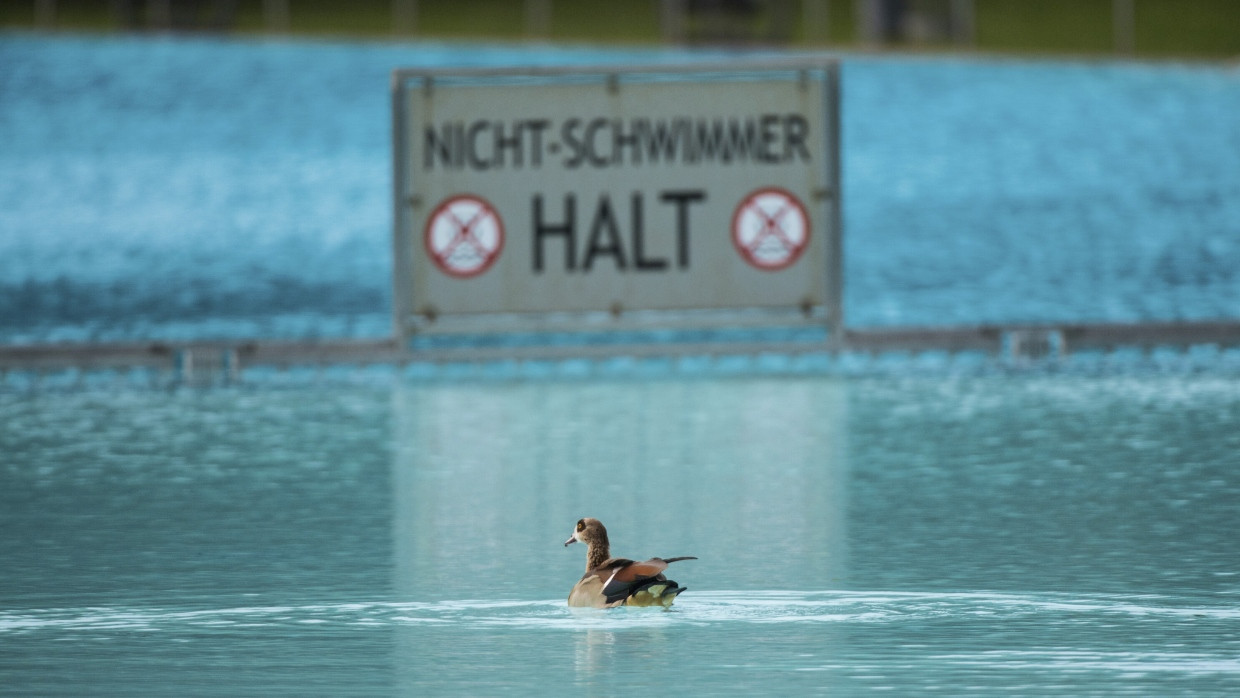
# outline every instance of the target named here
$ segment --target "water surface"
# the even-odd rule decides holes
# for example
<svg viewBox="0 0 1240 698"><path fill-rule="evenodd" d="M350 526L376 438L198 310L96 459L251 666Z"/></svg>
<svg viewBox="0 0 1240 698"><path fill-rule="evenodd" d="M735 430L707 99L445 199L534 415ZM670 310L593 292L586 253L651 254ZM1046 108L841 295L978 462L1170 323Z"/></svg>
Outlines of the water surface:
<svg viewBox="0 0 1240 698"><path fill-rule="evenodd" d="M260 337L384 336L390 331L391 220L389 74L396 67L636 64L751 58L749 53L418 42L383 44L132 37L0 36L0 342ZM856 326L1235 318L1240 302L1240 124L1240 72L1225 65L843 56L842 161L846 319Z"/></svg>
<svg viewBox="0 0 1240 698"><path fill-rule="evenodd" d="M0 690L12 695L150 694L427 695L671 693L800 695L884 689L899 694L1234 694L1240 691L1240 580L1234 540L1240 509L1240 355L1201 347L1186 355L1090 356L1033 370L943 356L885 359L763 356L716 360L568 362L248 373L240 386L192 390L146 374L7 375L0 382ZM0 36L0 342L174 338L380 336L390 328L388 73L397 66L628 63L718 59L721 53L420 43L379 45L121 37ZM856 325L1233 317L1240 297L1240 78L1227 66L846 57L843 70L847 317ZM571 612L563 602L584 564L584 551L561 546L580 516L604 519L618 555L698 555L671 570L688 589L672 611Z"/></svg>
<svg viewBox="0 0 1240 698"><path fill-rule="evenodd" d="M1137 372L1128 375L822 376L431 382L387 380L169 391L138 389L0 392L0 557L7 565L0 587L0 692L19 694L146 693L493 694L507 692L614 694L617 686L714 694L853 692L883 688L900 693L1216 694L1240 690L1240 578L1233 539L1239 499L1240 385L1229 375ZM584 563L584 551L561 544L583 514L603 518L620 555L698 555L673 566L673 578L690 588L671 611L572 611L563 602Z"/></svg>

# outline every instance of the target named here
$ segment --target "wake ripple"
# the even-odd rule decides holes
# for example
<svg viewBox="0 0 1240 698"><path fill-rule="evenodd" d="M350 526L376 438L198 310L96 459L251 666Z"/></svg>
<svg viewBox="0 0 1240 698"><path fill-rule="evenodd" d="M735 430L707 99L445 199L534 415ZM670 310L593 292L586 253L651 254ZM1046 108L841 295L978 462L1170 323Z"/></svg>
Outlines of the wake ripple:
<svg viewBox="0 0 1240 698"><path fill-rule="evenodd" d="M0 635L73 634L103 631L150 632L214 628L292 627L319 624L354 626L446 626L487 628L594 629L619 630L671 624L705 625L728 624L885 624L943 619L1008 621L1037 615L1049 622L1074 618L1104 619L1119 623L1129 620L1240 621L1240 609L1233 605L1195 602L1178 597L1151 595L1092 595L1047 594L826 591L710 591L687 594L671 609L569 609L562 600L452 600L428 602L385 601L193 609L169 607L101 607L0 610Z"/></svg>

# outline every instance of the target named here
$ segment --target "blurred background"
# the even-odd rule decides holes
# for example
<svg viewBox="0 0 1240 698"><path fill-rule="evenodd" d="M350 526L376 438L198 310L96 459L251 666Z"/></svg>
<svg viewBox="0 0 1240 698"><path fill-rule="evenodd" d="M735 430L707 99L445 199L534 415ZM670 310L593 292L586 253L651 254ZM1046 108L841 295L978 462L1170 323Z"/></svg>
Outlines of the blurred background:
<svg viewBox="0 0 1240 698"><path fill-rule="evenodd" d="M381 38L407 37L649 43L732 44L751 43L800 47L844 47L1074 53L1190 57L1225 57L1240 54L1240 4L1229 0L641 0L630 2L601 0L11 0L0 7L0 26L79 31L198 31L249 34L260 33L323 34Z"/></svg>
<svg viewBox="0 0 1240 698"><path fill-rule="evenodd" d="M622 684L693 693L798 695L885 689L901 694L1240 695L1240 581L1233 552L1240 490L1240 348L1204 342L1185 350L1123 348L1028 364L939 355L743 356L366 366L258 367L216 389L153 371L0 371L0 695L155 694L607 694ZM1240 2L1232 0L503 0L5 0L0 3L0 349L131 342L389 337L392 331L392 69L670 64L811 53L841 58L845 316L850 327L981 326L991 323L1159 323L1240 319ZM562 605L583 557L560 546L578 516L606 519L620 555L697 555L675 577L690 588L673 614L580 619ZM542 575L513 574L512 559L538 559Z"/></svg>
<svg viewBox="0 0 1240 698"><path fill-rule="evenodd" d="M668 63L825 52L842 58L842 144L845 320L847 327L978 326L1008 323L1143 323L1235 320L1240 310L1240 153L1239 2L1215 0L504 0L11 0L0 5L0 247L0 344L161 340L378 338L391 335L390 75L393 68Z"/></svg>

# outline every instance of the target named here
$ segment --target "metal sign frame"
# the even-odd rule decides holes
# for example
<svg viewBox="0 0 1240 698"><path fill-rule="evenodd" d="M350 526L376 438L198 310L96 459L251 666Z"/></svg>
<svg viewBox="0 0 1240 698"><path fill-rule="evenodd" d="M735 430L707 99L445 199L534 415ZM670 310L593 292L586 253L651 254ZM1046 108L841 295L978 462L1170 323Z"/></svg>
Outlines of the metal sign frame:
<svg viewBox="0 0 1240 698"><path fill-rule="evenodd" d="M836 60L825 58L658 66L528 67L524 68L439 70L397 69L392 73L393 183L393 309L396 338L407 339L414 334L597 331L666 328L706 328L768 326L822 326L833 340L842 336L843 247L840 184L840 107L839 66ZM808 202L820 222L813 234L821 237L821 297L775 307L624 307L618 302L586 310L517 312L442 312L417 296L416 255L444 253L429 249L430 210L442 210L445 203L427 200L425 179L414 165L416 115L410 112L431 100L437 91L463 87L522 87L555 85L596 86L616 95L627 86L669 82L683 85L760 83L796 84L803 92L812 81L823 96L820 150L812 160L815 187ZM461 192L463 210L483 211L487 206L486 192ZM463 278L483 271L493 260L454 270L442 269L448 275ZM496 251L505 241L492 239L481 242L478 248Z"/></svg>

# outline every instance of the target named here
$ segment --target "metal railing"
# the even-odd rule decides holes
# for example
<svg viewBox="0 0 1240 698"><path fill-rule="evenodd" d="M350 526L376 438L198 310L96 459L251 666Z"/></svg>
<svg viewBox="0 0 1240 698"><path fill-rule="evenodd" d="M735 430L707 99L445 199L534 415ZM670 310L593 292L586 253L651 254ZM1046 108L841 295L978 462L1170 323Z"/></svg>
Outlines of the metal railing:
<svg viewBox="0 0 1240 698"><path fill-rule="evenodd" d="M984 354L998 360L1061 360L1080 352L1108 352L1131 348L1147 351L1163 348L1183 350L1201 346L1223 348L1240 347L1240 321L1203 321L1112 324L987 325L971 327L901 327L844 329L838 336L802 336L781 340L743 339L736 341L630 341L499 344L488 343L420 346L395 339L299 341L245 339L228 341L136 342L0 346L0 378L8 371L37 372L149 369L173 375L178 383L238 381L247 366L279 367L345 365L403 365L415 363L475 363L573 359L707 357L826 354L911 355L933 352Z"/></svg>

